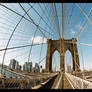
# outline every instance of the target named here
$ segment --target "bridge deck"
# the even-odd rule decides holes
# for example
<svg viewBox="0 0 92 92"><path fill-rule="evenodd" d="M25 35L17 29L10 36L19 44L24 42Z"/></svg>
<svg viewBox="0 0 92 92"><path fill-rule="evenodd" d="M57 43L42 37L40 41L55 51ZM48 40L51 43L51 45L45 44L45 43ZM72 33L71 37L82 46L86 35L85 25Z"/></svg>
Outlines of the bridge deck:
<svg viewBox="0 0 92 92"><path fill-rule="evenodd" d="M37 73L36 73L31 76L30 74L30 78L24 77L26 78L8 78L6 77L0 78L0 88L20 88L18 89L25 88L23 89L27 88L31 88L30 89L34 87L35 89L35 86L39 85L43 85L43 82L44 84L47 80L52 79L52 77L56 76L58 74L56 73L48 73L40 74L40 72L37 76ZM39 87L38 86L38 88L39 88Z"/></svg>
<svg viewBox="0 0 92 92"><path fill-rule="evenodd" d="M73 88L66 76L64 74L63 79L61 79L59 87L59 89L73 89Z"/></svg>
<svg viewBox="0 0 92 92"><path fill-rule="evenodd" d="M78 89L72 82L65 74L59 74L56 79L56 80L53 85L52 89Z"/></svg>

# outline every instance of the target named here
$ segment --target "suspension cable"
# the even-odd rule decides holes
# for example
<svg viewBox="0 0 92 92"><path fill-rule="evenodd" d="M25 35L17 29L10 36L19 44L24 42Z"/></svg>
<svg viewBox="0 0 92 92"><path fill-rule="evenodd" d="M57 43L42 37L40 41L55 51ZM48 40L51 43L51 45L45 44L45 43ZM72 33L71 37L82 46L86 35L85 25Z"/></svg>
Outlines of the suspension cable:
<svg viewBox="0 0 92 92"><path fill-rule="evenodd" d="M30 58L32 47L32 45L29 52L28 61L28 63ZM33 45L34 38L36 34L37 30L37 28L34 34L33 41L32 39L32 43ZM42 17L40 17L40 19L38 23L38 27L40 25ZM45 34L44 32L43 34ZM43 12L43 14L44 14L44 13ZM29 15L29 17L30 17L30 16Z"/></svg>
<svg viewBox="0 0 92 92"><path fill-rule="evenodd" d="M80 6L76 3L74 4L80 9L87 19L92 26L92 23L89 18ZM91 7L91 9L92 9L92 8Z"/></svg>
<svg viewBox="0 0 92 92"><path fill-rule="evenodd" d="M9 50L13 49L26 47L39 45L43 44L43 43L40 44L36 44L30 45L26 45L14 47L2 49L0 49L0 51ZM44 45L45 44L47 43L44 43Z"/></svg>
<svg viewBox="0 0 92 92"><path fill-rule="evenodd" d="M73 22L72 16L75 6L74 8L74 4L73 2L71 13L70 14L70 18L72 21ZM70 20L68 23L69 25Z"/></svg>
<svg viewBox="0 0 92 92"><path fill-rule="evenodd" d="M44 32L45 31L51 35L51 33L50 33L43 28L37 25L33 22L27 18L18 13L10 8L0 3L0 5L14 13L21 17L22 17L26 20L32 23L34 23L35 26L39 28L39 31L41 28Z"/></svg>
<svg viewBox="0 0 92 92"><path fill-rule="evenodd" d="M39 60L41 60L42 51L44 39L44 36L42 39L42 43L41 47L40 54Z"/></svg>
<svg viewBox="0 0 92 92"><path fill-rule="evenodd" d="M64 21L63 23L64 20L63 19L64 14L63 16L63 3L61 3L62 13L62 40L64 38L64 34L63 25Z"/></svg>
<svg viewBox="0 0 92 92"><path fill-rule="evenodd" d="M43 21L48 27L52 30L50 26L48 24L38 12L38 10L37 12L35 8L33 8L28 2L28 4L37 14Z"/></svg>
<svg viewBox="0 0 92 92"><path fill-rule="evenodd" d="M74 22L73 21L73 26L75 24L80 15L81 15L82 11L80 11L80 12L77 16ZM83 11L86 7L86 3L82 9Z"/></svg>
<svg viewBox="0 0 92 92"><path fill-rule="evenodd" d="M13 31L12 34L11 34L6 46L3 57L2 62L2 69L3 67L5 56L7 49L8 46L13 35L21 21L22 21L24 15L25 16L27 14L25 13L18 22ZM30 9L30 8L26 11L28 12ZM1 68L1 72L2 74L2 70Z"/></svg>
<svg viewBox="0 0 92 92"><path fill-rule="evenodd" d="M57 34L59 34L59 40L61 38L60 31L59 23L57 14L56 5L55 3L53 4L56 17L58 26Z"/></svg>
<svg viewBox="0 0 92 92"><path fill-rule="evenodd" d="M47 38L45 35L42 30L41 31L39 27L29 15L20 3L19 4L22 9L27 15L32 22L36 27L38 30L39 28L39 30L43 35L43 36Z"/></svg>
<svg viewBox="0 0 92 92"><path fill-rule="evenodd" d="M81 32L83 28L83 26L84 28L87 21L86 19L85 21L81 28L80 29L80 30L76 36L77 40L78 39ZM89 17L92 11L92 8L91 8L88 13L88 17Z"/></svg>
<svg viewBox="0 0 92 92"><path fill-rule="evenodd" d="M45 59L46 59L46 56L43 58L39 61L38 60L39 64Z"/></svg>

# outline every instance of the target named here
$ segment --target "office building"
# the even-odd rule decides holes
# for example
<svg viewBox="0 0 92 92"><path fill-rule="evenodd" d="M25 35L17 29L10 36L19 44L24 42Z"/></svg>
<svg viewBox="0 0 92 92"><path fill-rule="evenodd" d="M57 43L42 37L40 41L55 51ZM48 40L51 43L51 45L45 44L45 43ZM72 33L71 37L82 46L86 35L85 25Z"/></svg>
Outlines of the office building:
<svg viewBox="0 0 92 92"><path fill-rule="evenodd" d="M10 69L14 69L18 70L19 68L19 62L17 60L13 59L11 59L10 62L9 67Z"/></svg>
<svg viewBox="0 0 92 92"><path fill-rule="evenodd" d="M40 72L40 68L38 64L39 63L35 63L35 72Z"/></svg>
<svg viewBox="0 0 92 92"><path fill-rule="evenodd" d="M23 66L23 70L28 72L32 72L32 62L25 62Z"/></svg>

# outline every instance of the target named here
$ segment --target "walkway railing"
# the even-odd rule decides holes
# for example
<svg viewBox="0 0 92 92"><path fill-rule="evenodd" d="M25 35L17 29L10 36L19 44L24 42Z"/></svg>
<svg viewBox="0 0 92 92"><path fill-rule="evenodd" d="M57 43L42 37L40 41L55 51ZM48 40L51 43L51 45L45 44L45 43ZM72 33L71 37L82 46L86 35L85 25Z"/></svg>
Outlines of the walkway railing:
<svg viewBox="0 0 92 92"><path fill-rule="evenodd" d="M88 81L75 76L68 73L65 73L67 77L72 81L70 82L74 82L72 83L80 89L91 89L92 87L92 82L90 82Z"/></svg>
<svg viewBox="0 0 92 92"><path fill-rule="evenodd" d="M58 74L59 73L54 73L50 74L49 73L47 74L48 73L44 74L40 75L42 74L34 75L28 75L20 73L18 73L15 71L11 71L10 69L4 68L2 69L3 73L3 74L5 77L2 76L0 79L0 88L7 88L5 89L10 88L8 89L12 88L17 89L15 88L19 89L23 89L30 88L31 90L31 88L40 84L44 82L49 79Z"/></svg>
<svg viewBox="0 0 92 92"><path fill-rule="evenodd" d="M19 73L18 73L7 68L3 68L2 71L3 75L4 75L8 78L12 77L13 78L20 78L29 77L23 74ZM1 66L0 68L0 75L1 73Z"/></svg>

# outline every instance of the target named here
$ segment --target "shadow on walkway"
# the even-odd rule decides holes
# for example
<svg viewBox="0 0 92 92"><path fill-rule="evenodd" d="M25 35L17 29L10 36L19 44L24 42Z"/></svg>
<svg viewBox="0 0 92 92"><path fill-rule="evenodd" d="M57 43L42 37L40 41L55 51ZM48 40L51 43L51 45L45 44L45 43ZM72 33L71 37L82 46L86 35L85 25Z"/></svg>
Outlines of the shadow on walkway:
<svg viewBox="0 0 92 92"><path fill-rule="evenodd" d="M54 76L51 80L50 78L49 82L46 83L46 84L39 88L40 89L51 89L52 86L55 81L55 80L57 76L58 75Z"/></svg>

